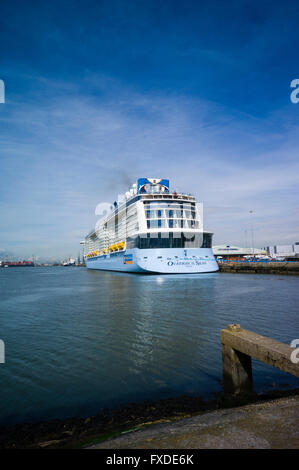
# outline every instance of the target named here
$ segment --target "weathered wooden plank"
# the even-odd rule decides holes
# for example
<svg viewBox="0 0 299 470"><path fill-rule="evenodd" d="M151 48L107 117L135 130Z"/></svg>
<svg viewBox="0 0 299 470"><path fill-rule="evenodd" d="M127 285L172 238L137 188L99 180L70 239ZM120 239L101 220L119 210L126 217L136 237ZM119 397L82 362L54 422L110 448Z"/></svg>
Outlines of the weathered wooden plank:
<svg viewBox="0 0 299 470"><path fill-rule="evenodd" d="M227 325L229 326L221 331L221 343L227 347L263 362L295 376L299 378L299 363L296 364L291 361L291 353L295 350L288 345L241 328L240 325Z"/></svg>

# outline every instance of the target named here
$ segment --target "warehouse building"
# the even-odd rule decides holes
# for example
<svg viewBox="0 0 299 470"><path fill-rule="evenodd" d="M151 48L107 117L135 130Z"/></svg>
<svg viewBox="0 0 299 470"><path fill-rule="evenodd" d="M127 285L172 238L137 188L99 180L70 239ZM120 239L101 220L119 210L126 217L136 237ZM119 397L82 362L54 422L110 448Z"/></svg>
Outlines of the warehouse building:
<svg viewBox="0 0 299 470"><path fill-rule="evenodd" d="M292 261L293 260L299 259L299 242L297 242L293 245L278 245L266 247L267 254L272 258L276 259L281 258Z"/></svg>
<svg viewBox="0 0 299 470"><path fill-rule="evenodd" d="M247 259L245 258L251 257L266 258L267 254L266 250L263 250L255 248L244 248L231 245L220 245L216 246L213 246L213 253L215 257L219 259L238 260Z"/></svg>

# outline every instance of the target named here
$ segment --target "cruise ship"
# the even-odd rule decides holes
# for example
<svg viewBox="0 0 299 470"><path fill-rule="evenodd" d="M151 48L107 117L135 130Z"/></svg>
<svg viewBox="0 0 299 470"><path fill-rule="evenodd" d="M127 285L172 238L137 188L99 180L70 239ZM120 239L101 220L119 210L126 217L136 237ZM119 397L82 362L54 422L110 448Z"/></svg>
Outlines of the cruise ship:
<svg viewBox="0 0 299 470"><path fill-rule="evenodd" d="M191 273L208 273L218 271L218 266L212 251L212 233L203 231L203 203L197 203L194 196L186 193L170 192L169 179L139 178L137 182L105 212L105 216L97 223L95 229L90 232L82 242L84 249L84 258L87 269L120 271L124 272L174 274Z"/></svg>

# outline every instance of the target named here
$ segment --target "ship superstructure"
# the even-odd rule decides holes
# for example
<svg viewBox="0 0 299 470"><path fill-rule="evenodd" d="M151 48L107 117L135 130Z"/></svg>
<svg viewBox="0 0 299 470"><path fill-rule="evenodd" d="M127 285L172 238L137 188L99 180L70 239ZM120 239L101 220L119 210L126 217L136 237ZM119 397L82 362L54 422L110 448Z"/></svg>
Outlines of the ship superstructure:
<svg viewBox="0 0 299 470"><path fill-rule="evenodd" d="M219 269L212 252L212 233L203 231L203 205L196 202L194 196L185 193L171 192L169 188L169 179L140 178L126 194L111 206L109 213L97 223L95 229L89 233L83 242L85 263L88 268L95 269L135 272L176 273L188 273L213 272Z"/></svg>

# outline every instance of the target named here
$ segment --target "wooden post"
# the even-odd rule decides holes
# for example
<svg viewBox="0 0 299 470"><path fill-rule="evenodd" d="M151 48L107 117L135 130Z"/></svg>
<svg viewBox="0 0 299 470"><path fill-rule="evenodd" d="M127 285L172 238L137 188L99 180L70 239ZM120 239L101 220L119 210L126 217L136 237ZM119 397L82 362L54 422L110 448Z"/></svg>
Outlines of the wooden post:
<svg viewBox="0 0 299 470"><path fill-rule="evenodd" d="M237 324L233 324L222 330L221 335L224 390L233 393L248 392L252 392L252 376L251 357L296 376L299 377L299 363L292 362L291 357L294 349L288 345L243 329Z"/></svg>
<svg viewBox="0 0 299 470"><path fill-rule="evenodd" d="M222 343L222 353L223 375L223 384L225 392L236 394L243 393L252 393L253 389L251 357L233 348L229 345ZM236 332L241 330L240 325L228 325L227 330Z"/></svg>

